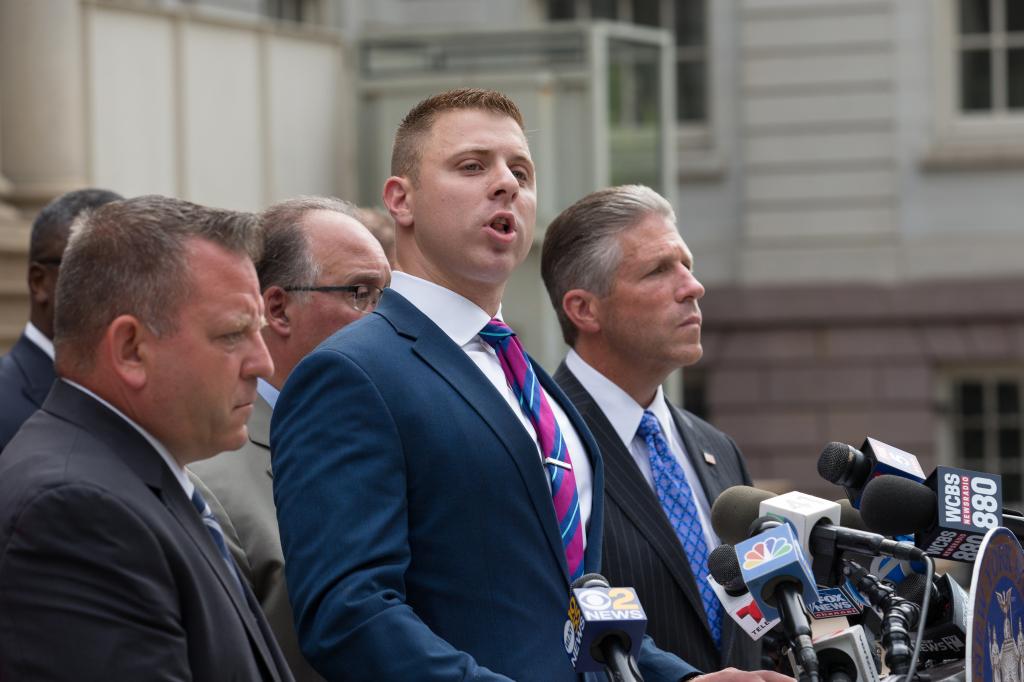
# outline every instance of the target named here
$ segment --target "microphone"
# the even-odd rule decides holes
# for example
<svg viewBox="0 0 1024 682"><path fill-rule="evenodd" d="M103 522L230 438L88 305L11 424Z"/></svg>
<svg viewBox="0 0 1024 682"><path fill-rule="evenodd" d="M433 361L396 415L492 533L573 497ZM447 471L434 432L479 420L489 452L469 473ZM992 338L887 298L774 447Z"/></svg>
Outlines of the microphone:
<svg viewBox="0 0 1024 682"><path fill-rule="evenodd" d="M844 558L857 562L868 569L870 573L885 581L895 584L902 582L908 576L922 573L926 569L921 562L902 561L886 556L873 557L845 551ZM863 519L859 510L855 509L847 499L835 501L840 504L841 512L840 525L846 528L868 532L872 532ZM897 535L892 538L897 541L913 542L913 535Z"/></svg>
<svg viewBox="0 0 1024 682"><path fill-rule="evenodd" d="M761 514L758 513L760 503L775 496L773 493L745 485L736 485L728 488L721 493L712 505L711 514L711 522L716 534L725 542L734 545L750 537L750 523ZM737 513L736 508L742 509L742 513Z"/></svg>
<svg viewBox="0 0 1024 682"><path fill-rule="evenodd" d="M812 570L817 583L832 586L842 584L841 554L848 552L871 556L886 555L899 559L914 560L924 556L922 552L910 543L893 541L875 533L860 531L836 525L840 517L840 504L797 492L774 496L769 493L745 486L734 486L722 492L713 504L712 521L715 532L724 540L737 543L737 531L762 514L770 514L789 522L795 530L801 546L812 561Z"/></svg>
<svg viewBox="0 0 1024 682"><path fill-rule="evenodd" d="M636 660L641 647L647 620L634 589L625 587L612 588L604 577L598 574L587 574L573 581L563 635L565 648L574 670L578 673L606 671L612 682L643 682Z"/></svg>
<svg viewBox="0 0 1024 682"><path fill-rule="evenodd" d="M777 618L767 620L743 580L735 549L732 545L724 544L717 547L709 554L708 565L710 574L708 581L726 612L730 617L752 640L757 641L781 621Z"/></svg>
<svg viewBox="0 0 1024 682"><path fill-rule="evenodd" d="M1002 514L1001 476L940 465L924 484L893 476L880 476L869 483L864 492L861 511L865 523L877 532L892 535L915 534L915 545L931 556L969 563L975 560L983 538L990 528L1003 525L1020 537L1024 537L1024 518Z"/></svg>
<svg viewBox="0 0 1024 682"><path fill-rule="evenodd" d="M816 585L793 528L788 524L769 518L755 525L755 530L767 528L735 546L743 580L766 618L779 618L792 647L795 659L810 679L817 680L818 663L811 638L811 630L805 610L819 598Z"/></svg>
<svg viewBox="0 0 1024 682"><path fill-rule="evenodd" d="M862 493L867 482L879 475L896 475L919 481L925 481L925 475L916 457L911 454L870 437L869 436L859 450L845 443L831 442L823 449L817 464L819 474L826 480L843 487L849 499L855 508L859 508Z"/></svg>
<svg viewBox="0 0 1024 682"><path fill-rule="evenodd" d="M963 661L966 654L967 629L970 611L968 593L948 574L939 577L930 586L923 575L913 574L896 587L897 595L919 605L923 602L925 591L931 591L931 601L925 619L925 629L920 651L920 658L928 667L951 661Z"/></svg>
<svg viewBox="0 0 1024 682"><path fill-rule="evenodd" d="M814 641L814 647L818 660L821 679L830 682L877 682L880 678L875 662L870 641L861 625L854 625L831 634L820 637Z"/></svg>

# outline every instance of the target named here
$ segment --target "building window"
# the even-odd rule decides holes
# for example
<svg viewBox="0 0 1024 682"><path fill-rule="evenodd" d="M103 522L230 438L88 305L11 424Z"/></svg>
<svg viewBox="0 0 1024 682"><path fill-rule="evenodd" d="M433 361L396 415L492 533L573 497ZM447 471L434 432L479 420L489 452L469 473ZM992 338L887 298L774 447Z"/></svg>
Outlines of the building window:
<svg viewBox="0 0 1024 682"><path fill-rule="evenodd" d="M702 368L690 367L683 370L682 398L680 402L682 407L699 417L706 420L710 419L707 401L706 380L706 371Z"/></svg>
<svg viewBox="0 0 1024 682"><path fill-rule="evenodd" d="M274 19L290 21L298 23L318 23L322 22L320 0L263 0L264 15Z"/></svg>
<svg viewBox="0 0 1024 682"><path fill-rule="evenodd" d="M548 14L550 20L587 19L599 19L623 21L636 24L673 30L676 40L676 109L678 122L685 126L702 125L708 122L708 100L707 0L547 0Z"/></svg>
<svg viewBox="0 0 1024 682"><path fill-rule="evenodd" d="M953 465L972 470L994 473L1002 475L1004 505L1018 508L1024 497L1024 468L1021 464L1022 442L1024 435L1024 414L1021 409L1022 396L1024 396L1024 372L996 372L989 374L955 378L952 383L950 424L952 428Z"/></svg>
<svg viewBox="0 0 1024 682"><path fill-rule="evenodd" d="M1024 113L1024 3L1019 0L958 0L957 17L957 32L958 100L961 111L967 114L985 114Z"/></svg>

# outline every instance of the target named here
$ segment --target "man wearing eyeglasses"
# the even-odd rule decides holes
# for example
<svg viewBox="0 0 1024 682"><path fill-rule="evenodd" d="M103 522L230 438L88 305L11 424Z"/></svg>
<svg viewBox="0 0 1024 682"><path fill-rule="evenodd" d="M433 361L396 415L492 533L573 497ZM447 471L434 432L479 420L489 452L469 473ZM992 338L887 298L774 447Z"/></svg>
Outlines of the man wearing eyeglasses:
<svg viewBox="0 0 1024 682"><path fill-rule="evenodd" d="M390 267L380 244L359 221L356 206L338 199L313 197L288 200L270 207L261 215L265 233L264 255L256 267L265 308L266 325L261 332L276 368L269 380L260 379L253 413L248 422L248 441L239 451L227 452L191 465L191 477L220 521L231 553L260 603L297 681L321 679L303 657L298 647L284 577L284 563L273 497L269 434L271 415L279 392L294 366L326 337L374 309L390 279Z"/></svg>
<svg viewBox="0 0 1024 682"><path fill-rule="evenodd" d="M123 198L118 194L104 189L83 189L62 194L43 208L36 218L31 230L27 279L30 293L30 317L23 333L9 353L0 358L0 452L6 446L25 420L41 406L55 379L53 366L54 302L60 264L72 223L83 212Z"/></svg>

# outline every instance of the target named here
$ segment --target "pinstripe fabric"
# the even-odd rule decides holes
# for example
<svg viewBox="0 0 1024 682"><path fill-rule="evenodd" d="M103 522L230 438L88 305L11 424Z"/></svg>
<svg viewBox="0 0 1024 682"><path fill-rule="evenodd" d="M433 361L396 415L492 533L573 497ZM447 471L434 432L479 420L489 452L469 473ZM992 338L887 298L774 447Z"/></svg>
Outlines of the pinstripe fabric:
<svg viewBox="0 0 1024 682"><path fill-rule="evenodd" d="M612 584L628 585L636 588L648 617L648 632L661 648L676 654L702 670L711 671L728 666L751 670L760 668L760 645L752 641L727 618L723 625L721 657L716 650L704 616L697 586L681 546L663 511L656 495L643 477L628 451L596 403L563 363L553 376L581 414L599 444L605 464L605 506L602 572ZM727 487L751 482L739 451L729 437L693 415L671 406L673 415L710 503ZM715 455L716 465L710 466L701 455L705 452Z"/></svg>

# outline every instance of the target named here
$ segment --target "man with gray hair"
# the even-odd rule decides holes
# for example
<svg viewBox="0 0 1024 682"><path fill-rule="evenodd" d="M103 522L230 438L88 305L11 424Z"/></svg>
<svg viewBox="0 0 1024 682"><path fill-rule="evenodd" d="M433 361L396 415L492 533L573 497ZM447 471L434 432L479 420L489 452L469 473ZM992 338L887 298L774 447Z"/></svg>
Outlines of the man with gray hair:
<svg viewBox="0 0 1024 682"><path fill-rule="evenodd" d="M752 483L739 450L727 435L667 400L660 385L676 370L696 363L702 355L700 299L706 291L693 274L693 257L678 231L671 204L649 187L630 185L605 189L588 195L561 213L547 229L542 255L542 275L570 351L554 377L582 415L597 440L606 464L605 529L602 568L611 583L635 586L649 618L648 632L660 646L706 671L730 666L752 670L760 667L759 646L731 622L708 585L707 555L719 542L710 524L710 505L722 490L733 485Z"/></svg>
<svg viewBox="0 0 1024 682"><path fill-rule="evenodd" d="M258 393L248 425L248 440L240 450L221 454L190 466L192 480L204 495L224 529L228 547L259 602L298 681L321 679L302 655L297 640L284 577L284 561L273 496L269 433L272 413L279 392L293 367L327 336L372 311L390 280L390 268L381 245L360 221L357 207L347 201L331 198L305 197L276 203L263 213L264 252L256 267L267 320L262 335L275 365L272 377L258 380Z"/></svg>
<svg viewBox="0 0 1024 682"><path fill-rule="evenodd" d="M185 473L185 465L243 444L259 377L272 375L273 365L259 331L264 310L252 261L262 244L258 220L254 215L206 208L173 198L149 196L106 204L85 217L73 231L58 284L55 331L57 381L41 409L28 420L0 457L0 678L8 680L289 680L293 679L262 613L224 546L223 532Z"/></svg>

